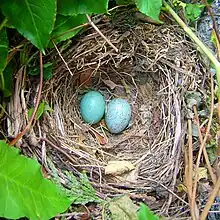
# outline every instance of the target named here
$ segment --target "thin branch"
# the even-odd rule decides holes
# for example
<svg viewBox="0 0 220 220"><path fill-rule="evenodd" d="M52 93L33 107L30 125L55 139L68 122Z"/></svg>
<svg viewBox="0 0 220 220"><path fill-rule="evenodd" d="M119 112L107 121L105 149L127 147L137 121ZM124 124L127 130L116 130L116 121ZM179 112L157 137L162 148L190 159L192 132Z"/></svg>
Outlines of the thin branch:
<svg viewBox="0 0 220 220"><path fill-rule="evenodd" d="M196 201L192 200L192 193L193 181L192 183L193 175L193 152L192 135L192 123L190 119L188 121L188 147L188 165L187 180L188 178L187 185L187 190L190 203L191 216L193 220L197 219L196 218L195 206L195 202Z"/></svg>
<svg viewBox="0 0 220 220"><path fill-rule="evenodd" d="M57 52L65 65L67 69L71 75L72 77L73 75L73 74L69 67L68 66L68 65L64 59L56 45L52 39L52 42Z"/></svg>
<svg viewBox="0 0 220 220"><path fill-rule="evenodd" d="M216 184L216 177L212 169L209 159L205 146L203 149L203 153L207 166L209 172L212 180L213 184ZM200 144L202 144L203 140L203 139L200 128L200 124L197 110L196 106L193 106L195 116L196 120L197 127L199 135Z"/></svg>
<svg viewBox="0 0 220 220"><path fill-rule="evenodd" d="M220 188L220 176L217 181L213 190L212 191L211 195L209 197L204 209L203 209L202 213L200 217L200 220L205 220L212 205L215 199L215 198L217 195Z"/></svg>
<svg viewBox="0 0 220 220"><path fill-rule="evenodd" d="M40 77L39 88L37 97L34 110L28 123L21 133L18 134L9 144L9 145L13 145L21 138L30 127L31 126L33 121L35 118L36 113L40 102L42 87L43 83L43 63L42 54L40 51Z"/></svg>
<svg viewBox="0 0 220 220"><path fill-rule="evenodd" d="M197 158L195 171L194 188L193 186L192 200L195 200L197 188L198 176L198 170L200 163L201 156L206 143L211 126L212 122L213 115L214 103L214 87L213 78L212 74L210 74L211 80L211 99L210 114L208 123L206 132L203 141L200 146L199 152Z"/></svg>
<svg viewBox="0 0 220 220"><path fill-rule="evenodd" d="M56 145L46 138L40 138L41 141L45 141L46 142L54 148L63 154L69 159L71 163L75 164L76 162L73 158L60 147L56 146Z"/></svg>
<svg viewBox="0 0 220 220"><path fill-rule="evenodd" d="M119 50L110 42L111 41L107 39L99 29L92 21L90 17L86 14L86 16L88 20L88 22L96 31L110 46L118 53Z"/></svg>

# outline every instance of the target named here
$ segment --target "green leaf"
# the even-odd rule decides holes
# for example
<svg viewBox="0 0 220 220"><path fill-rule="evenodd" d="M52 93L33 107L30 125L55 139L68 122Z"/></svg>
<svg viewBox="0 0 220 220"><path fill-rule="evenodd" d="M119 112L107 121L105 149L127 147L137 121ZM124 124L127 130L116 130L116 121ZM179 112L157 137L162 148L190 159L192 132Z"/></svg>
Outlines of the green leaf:
<svg viewBox="0 0 220 220"><path fill-rule="evenodd" d="M32 220L47 220L53 217L59 213L64 212L68 208L71 203L70 199L66 195L60 188L48 180L43 178L40 170L40 166L35 160L19 155L19 150L13 147L8 146L4 141L0 141L0 196L0 216L9 219L17 219L22 217L26 217Z"/></svg>
<svg viewBox="0 0 220 220"><path fill-rule="evenodd" d="M35 117L36 120L39 120L42 115L47 111L53 111L53 109L45 102L43 102L39 104ZM34 110L34 108L30 108L28 111L28 118L29 120Z"/></svg>
<svg viewBox="0 0 220 220"><path fill-rule="evenodd" d="M114 220L137 220L137 216L136 211L137 213L138 208L127 195L115 200L112 200L109 204L109 209L111 212L111 219Z"/></svg>
<svg viewBox="0 0 220 220"><path fill-rule="evenodd" d="M141 12L150 17L154 19L154 20L159 22L162 23L159 19L160 10L162 6L162 0L135 0L137 7L140 11Z"/></svg>
<svg viewBox="0 0 220 220"><path fill-rule="evenodd" d="M13 79L13 75L15 71L16 67L15 69L16 65L15 62L11 61L12 62L8 63L3 72L4 82L4 87L3 91L4 97L8 97L12 95L12 91Z"/></svg>
<svg viewBox="0 0 220 220"><path fill-rule="evenodd" d="M53 63L49 62L43 65L43 78L46 80L48 80L52 78L53 76ZM39 67L30 67L29 71L28 72L29 75L35 76L40 74L40 70Z"/></svg>
<svg viewBox="0 0 220 220"><path fill-rule="evenodd" d="M0 32L0 74L3 71L7 63L8 49L8 40L7 35L6 28L3 28Z"/></svg>
<svg viewBox="0 0 220 220"><path fill-rule="evenodd" d="M116 0L116 3L119 5L123 5L134 4L135 2L135 0Z"/></svg>
<svg viewBox="0 0 220 220"><path fill-rule="evenodd" d="M153 214L151 210L150 211L149 207L142 203L140 205L140 209L138 211L138 220L159 220L159 217L157 215Z"/></svg>
<svg viewBox="0 0 220 220"><path fill-rule="evenodd" d="M34 45L43 52L47 45L49 41L49 37L54 25L56 12L56 0L37 0L39 1L33 0L9 0L5 1L1 1L1 7L2 11L5 16L9 21L9 23L13 25L19 32L21 34L29 40Z"/></svg>
<svg viewBox="0 0 220 220"><path fill-rule="evenodd" d="M185 9L185 14L186 18L189 22L193 22L195 21L199 18L202 11L205 6L206 5L192 4L186 4Z"/></svg>
<svg viewBox="0 0 220 220"><path fill-rule="evenodd" d="M96 14L102 13L107 11L108 5L108 0L98 0L94 1L88 0L58 0L57 5L58 9L58 13L63 15L68 16L81 14L85 14L98 13Z"/></svg>
<svg viewBox="0 0 220 220"><path fill-rule="evenodd" d="M87 22L87 19L85 15L67 16L59 15L58 13L56 20L55 26L53 31L51 35L55 43L59 43L60 42L71 38L77 34L82 28L78 28L73 30L73 31L66 33L67 31L82 24ZM63 34L65 35L62 35ZM61 35L63 36L60 36Z"/></svg>

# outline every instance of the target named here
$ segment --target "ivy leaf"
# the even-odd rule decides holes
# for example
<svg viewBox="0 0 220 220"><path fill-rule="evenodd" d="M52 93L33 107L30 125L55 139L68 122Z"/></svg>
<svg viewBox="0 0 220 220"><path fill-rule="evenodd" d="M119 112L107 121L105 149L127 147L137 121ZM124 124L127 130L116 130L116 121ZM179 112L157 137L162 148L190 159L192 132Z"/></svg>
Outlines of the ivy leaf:
<svg viewBox="0 0 220 220"><path fill-rule="evenodd" d="M37 0L39 1L33 0L9 0L5 1L1 1L1 9L6 18L8 19L10 24L14 26L18 31L21 34L29 40L34 45L43 52L47 45L49 41L49 36L52 31L54 25L56 10L56 0Z"/></svg>
<svg viewBox="0 0 220 220"><path fill-rule="evenodd" d="M3 28L0 32L0 74L3 71L7 63L8 49L8 40L7 35L6 28Z"/></svg>
<svg viewBox="0 0 220 220"><path fill-rule="evenodd" d="M160 10L162 6L162 0L135 0L137 7L139 10L139 11L159 22L162 23L159 18Z"/></svg>
<svg viewBox="0 0 220 220"><path fill-rule="evenodd" d="M153 214L153 213L149 208L149 207L142 203L140 205L140 209L138 211L138 220L159 220L159 217L157 215Z"/></svg>
<svg viewBox="0 0 220 220"><path fill-rule="evenodd" d="M79 15L67 16L59 15L58 13L56 20L54 29L51 35L55 43L59 43L60 42L71 38L77 34L82 28L78 28L73 30L73 31L66 33L65 32L69 31L69 30L82 24L87 22L87 19L85 15ZM62 35L63 34L65 35Z"/></svg>
<svg viewBox="0 0 220 220"><path fill-rule="evenodd" d="M81 14L85 14L98 13L96 14L102 13L107 11L108 5L108 0L98 0L94 1L88 0L58 0L57 5L58 9L58 13L63 15L68 16Z"/></svg>
<svg viewBox="0 0 220 220"><path fill-rule="evenodd" d="M58 186L48 180L43 178L40 170L40 166L35 160L19 155L19 150L13 147L9 146L3 141L1 139L0 144L0 196L0 216L9 219L17 219L22 217L26 217L32 220L39 219L43 220L47 220L53 217L59 213L64 212L68 208L71 203L70 199L67 196Z"/></svg>

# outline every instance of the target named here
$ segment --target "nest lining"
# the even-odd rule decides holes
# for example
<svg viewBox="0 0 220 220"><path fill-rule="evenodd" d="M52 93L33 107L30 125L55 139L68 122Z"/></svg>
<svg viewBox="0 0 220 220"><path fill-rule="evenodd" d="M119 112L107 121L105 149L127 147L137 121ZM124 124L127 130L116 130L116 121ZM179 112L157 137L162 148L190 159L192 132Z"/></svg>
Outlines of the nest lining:
<svg viewBox="0 0 220 220"><path fill-rule="evenodd" d="M51 57L56 61L57 65L54 76L51 80L44 83L42 98L53 107L54 111L45 114L43 118L31 132L26 140L31 145L40 144L32 139L36 136L45 137L71 157L71 161L46 141L47 151L42 154L40 149L27 148L23 151L30 155L36 154L41 162L46 162L48 156L59 170L67 169L76 173L83 170L87 170L90 178L96 187L104 194L115 194L120 186L126 187L127 191L139 194L156 191L160 191L161 185L167 189L174 190L178 172L182 163L182 151L185 133L184 126L184 107L183 95L186 90L197 90L204 74L202 66L194 46L185 36L182 30L175 25L169 25L157 26L136 21L132 26L123 25L123 20L115 22L104 19L101 24L97 24L102 33L121 51L117 54L96 31L90 28L79 38L75 44L61 51L62 55L74 75L71 76L65 65L57 55ZM88 87L100 91L108 101L115 97L122 97L128 100L132 107L132 121L127 129L122 134L113 135L104 129L108 142L102 146L96 134L103 132L103 127L98 124L92 127L82 121L79 111L79 103L82 95ZM135 170L121 175L105 175L104 170L109 161L122 160L129 161L135 165ZM159 195L166 204L169 197L169 195ZM108 183L112 188L101 187ZM30 93L37 88L29 87ZM26 95L26 99L31 97ZM144 190L140 193L140 189Z"/></svg>

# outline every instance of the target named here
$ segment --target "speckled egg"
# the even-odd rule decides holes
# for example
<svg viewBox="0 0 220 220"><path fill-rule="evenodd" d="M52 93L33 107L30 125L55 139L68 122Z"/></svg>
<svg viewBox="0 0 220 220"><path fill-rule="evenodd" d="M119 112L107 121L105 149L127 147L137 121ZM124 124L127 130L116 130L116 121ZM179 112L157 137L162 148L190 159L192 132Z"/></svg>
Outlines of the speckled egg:
<svg viewBox="0 0 220 220"><path fill-rule="evenodd" d="M100 92L94 91L90 91L83 96L80 103L80 112L82 117L85 122L90 124L94 124L100 121L102 118L105 112L105 102L104 98Z"/></svg>
<svg viewBox="0 0 220 220"><path fill-rule="evenodd" d="M127 101L123 99L119 98L116 98L109 102L109 103L107 106L105 116L105 122L107 127L111 133L115 133L116 134L122 132L128 125L131 119L131 107Z"/></svg>

